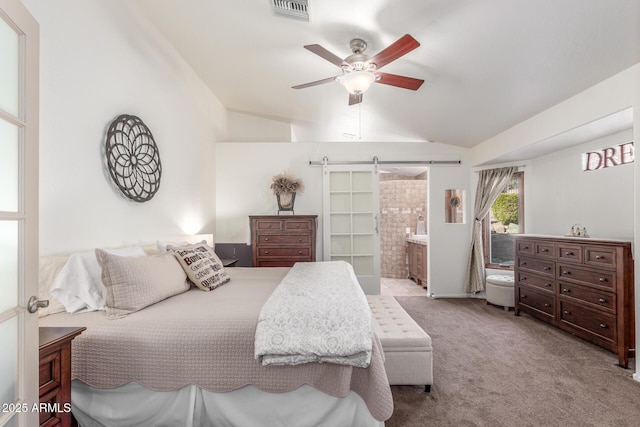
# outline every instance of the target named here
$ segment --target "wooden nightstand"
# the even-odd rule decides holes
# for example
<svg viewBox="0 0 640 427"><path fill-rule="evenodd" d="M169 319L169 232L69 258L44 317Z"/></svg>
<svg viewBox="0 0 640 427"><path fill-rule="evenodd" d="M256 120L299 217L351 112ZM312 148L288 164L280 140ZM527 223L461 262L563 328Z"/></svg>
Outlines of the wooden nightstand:
<svg viewBox="0 0 640 427"><path fill-rule="evenodd" d="M238 259L221 259L221 261L223 265L223 267L234 267L238 261Z"/></svg>
<svg viewBox="0 0 640 427"><path fill-rule="evenodd" d="M71 341L86 329L85 327L39 327L39 402L47 404L50 409L58 409L47 412L42 410L39 414L40 426L53 426L68 427L72 425L72 415L70 411L71 395Z"/></svg>

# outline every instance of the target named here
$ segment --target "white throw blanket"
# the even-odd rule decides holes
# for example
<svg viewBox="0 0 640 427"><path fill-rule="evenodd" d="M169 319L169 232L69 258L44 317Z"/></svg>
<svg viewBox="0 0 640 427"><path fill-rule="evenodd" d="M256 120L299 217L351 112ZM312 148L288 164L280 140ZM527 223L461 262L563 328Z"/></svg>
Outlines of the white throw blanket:
<svg viewBox="0 0 640 427"><path fill-rule="evenodd" d="M326 362L365 368L370 364L373 337L371 312L364 293L359 284L351 265L343 261L310 263L296 263L274 291L261 310L255 336L255 357L265 365L293 365L311 362Z"/></svg>

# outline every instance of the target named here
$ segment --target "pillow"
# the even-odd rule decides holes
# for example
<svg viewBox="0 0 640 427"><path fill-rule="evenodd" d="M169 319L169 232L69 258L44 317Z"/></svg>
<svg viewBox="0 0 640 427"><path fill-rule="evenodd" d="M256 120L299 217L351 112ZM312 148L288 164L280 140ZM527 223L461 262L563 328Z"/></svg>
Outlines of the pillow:
<svg viewBox="0 0 640 427"><path fill-rule="evenodd" d="M100 310L104 310L104 301L101 278L100 279L101 270L94 251L75 253L70 256L67 262L56 277L51 287L50 294L64 305L67 312L72 313L77 313ZM140 246L105 250L110 253L126 256L146 256L144 250Z"/></svg>
<svg viewBox="0 0 640 427"><path fill-rule="evenodd" d="M121 318L167 298L187 291L190 287L185 273L172 254L165 254L137 257L126 257L110 254L102 249L96 249L95 253L102 270L102 281L105 287L105 307L108 319L115 319Z"/></svg>
<svg viewBox="0 0 640 427"><path fill-rule="evenodd" d="M189 245L190 243L186 241L176 242L170 242L157 240L157 252L160 253L164 253L168 251L168 246L172 246L175 247Z"/></svg>
<svg viewBox="0 0 640 427"><path fill-rule="evenodd" d="M184 270L188 278L200 289L206 291L210 291L230 281L230 277L225 270L221 261L210 246L203 242L194 244L176 247L170 245L166 248L174 254Z"/></svg>
<svg viewBox="0 0 640 427"><path fill-rule="evenodd" d="M52 314L65 311L64 305L55 298L50 295L50 289L56 277L64 266L68 259L68 256L45 256L39 258L39 300L48 300L50 304L46 307L38 309L39 318Z"/></svg>

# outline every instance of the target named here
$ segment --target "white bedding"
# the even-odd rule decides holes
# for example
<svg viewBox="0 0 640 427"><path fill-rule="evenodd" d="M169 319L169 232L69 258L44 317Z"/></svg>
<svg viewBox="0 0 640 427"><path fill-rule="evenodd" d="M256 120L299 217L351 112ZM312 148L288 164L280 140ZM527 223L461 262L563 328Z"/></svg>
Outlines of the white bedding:
<svg viewBox="0 0 640 427"><path fill-rule="evenodd" d="M72 385L73 413L82 427L136 426L141 427L294 427L383 427L385 423L372 417L362 399L353 391L343 398L330 396L308 385L304 385L293 391L282 393L268 393L251 386L225 393L213 393L191 385L175 391L155 392L133 383L112 389L103 390L90 387L75 379Z"/></svg>
<svg viewBox="0 0 640 427"><path fill-rule="evenodd" d="M255 336L255 357L265 365L293 365L312 362L334 363L365 368L369 365L371 358L373 334L370 308L351 265L343 261L332 261L328 262L299 262L294 265L271 295L261 310Z"/></svg>

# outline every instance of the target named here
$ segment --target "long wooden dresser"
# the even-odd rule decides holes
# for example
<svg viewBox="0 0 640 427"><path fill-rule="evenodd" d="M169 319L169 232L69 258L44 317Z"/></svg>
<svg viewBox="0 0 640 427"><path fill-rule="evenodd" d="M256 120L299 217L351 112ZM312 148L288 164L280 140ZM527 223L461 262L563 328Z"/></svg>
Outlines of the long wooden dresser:
<svg viewBox="0 0 640 427"><path fill-rule="evenodd" d="M524 312L611 351L617 353L620 366L627 368L629 357L635 357L634 304L634 268L630 242L584 238L520 235L515 238L515 315Z"/></svg>
<svg viewBox="0 0 640 427"><path fill-rule="evenodd" d="M250 220L252 251L252 266L257 267L288 267L297 262L312 262L316 260L316 241L317 215L292 215L288 216L249 216Z"/></svg>

